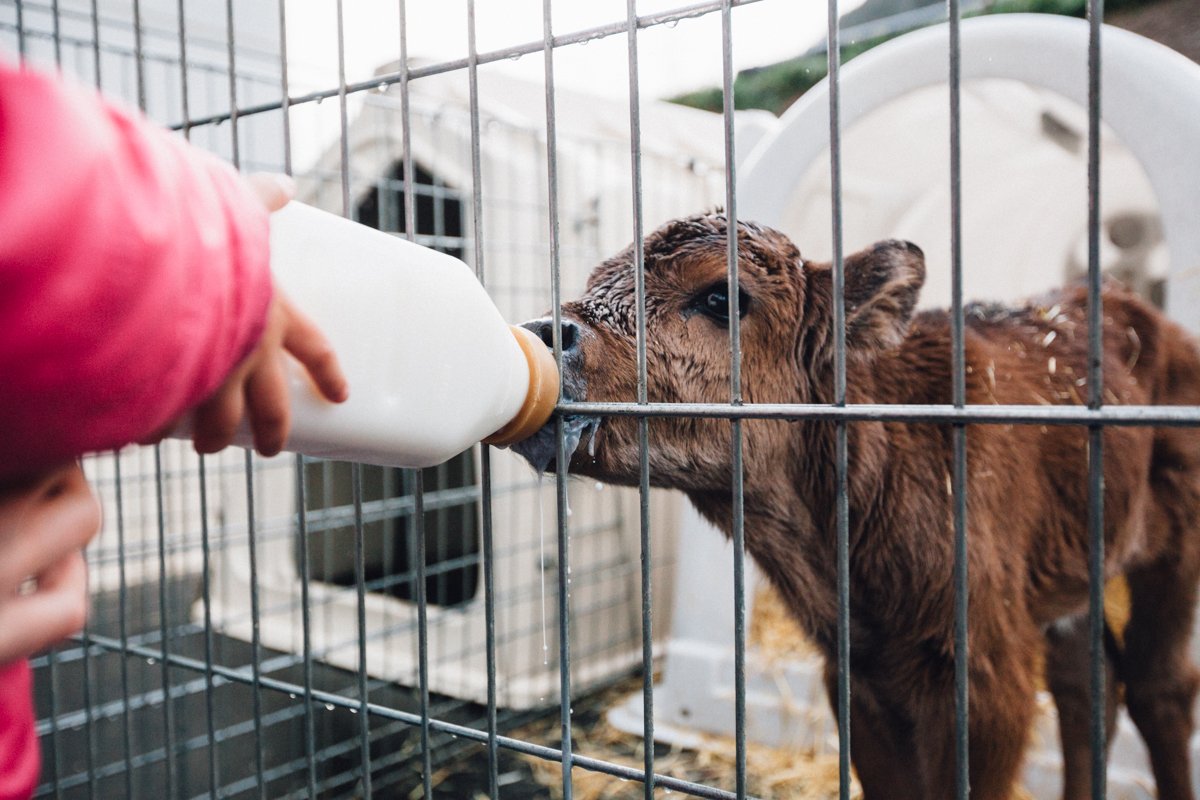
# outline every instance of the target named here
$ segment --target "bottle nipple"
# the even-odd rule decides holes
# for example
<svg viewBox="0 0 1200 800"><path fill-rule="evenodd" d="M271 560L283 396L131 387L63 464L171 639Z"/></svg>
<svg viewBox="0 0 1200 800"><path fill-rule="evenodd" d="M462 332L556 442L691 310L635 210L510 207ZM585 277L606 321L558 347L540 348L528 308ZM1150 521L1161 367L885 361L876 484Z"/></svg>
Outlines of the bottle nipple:
<svg viewBox="0 0 1200 800"><path fill-rule="evenodd" d="M560 380L554 356L537 335L525 328L517 326L509 326L526 358L529 368L529 388L523 405L515 417L499 430L483 440L483 443L496 446L507 446L521 441L533 435L548 421L557 402Z"/></svg>

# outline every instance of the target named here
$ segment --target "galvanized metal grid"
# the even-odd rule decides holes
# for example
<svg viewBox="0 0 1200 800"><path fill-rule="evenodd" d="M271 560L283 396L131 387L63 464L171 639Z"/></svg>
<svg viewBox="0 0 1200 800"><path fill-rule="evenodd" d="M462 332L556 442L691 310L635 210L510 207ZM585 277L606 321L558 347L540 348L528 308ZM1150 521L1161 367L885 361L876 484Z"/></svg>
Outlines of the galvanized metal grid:
<svg viewBox="0 0 1200 800"><path fill-rule="evenodd" d="M112 493L117 551L93 560L93 567L115 567L119 592L116 620L96 620L74 643L37 661L50 678L43 729L49 741L48 781L38 793L61 797L82 786L94 797L120 791L132 797L135 768L163 761L167 795L191 796L187 759L202 753L201 796L274 795L270 781L293 773L302 776L291 796L352 792L370 797L375 777L398 758L383 746L397 729L418 728L419 744L406 755L419 759L424 795L432 797L431 773L450 737L485 745L489 796L502 796L499 768L502 749L562 763L562 795L571 797L576 766L643 783L647 799L659 788L707 798L746 797L745 718L745 585L743 572L742 421L748 419L831 420L837 423L838 691L841 797L849 798L849 586L846 430L854 422L866 420L929 422L953 426L955 585L957 797L967 798L967 585L966 442L969 424L1085 425L1089 432L1090 629L1091 633L1093 797L1104 798L1104 744L1102 431L1107 425L1200 425L1200 408L1106 407L1101 396L1099 217L1100 34L1104 0L1090 0L1088 177L1089 395L1087 407L966 406L963 338L959 0L947 0L950 46L953 399L952 406L875 406L846 404L839 100L839 10L837 0L828 1L828 47L835 315L835 402L831 405L744 405L741 391L738 294L730 293L731 386L729 404L654 404L647 397L645 295L641 246L643 189L638 62L638 31L708 14L721 14L725 144L725 206L731 228L736 224L732 50L736 37L731 9L755 0L705 2L638 17L635 0L628 0L626 19L593 29L555 34L551 0L544 0L543 40L483 53L476 48L474 0L468 0L468 58L414 67L409 65L404 0L399 0L398 70L357 84L345 81L341 2L337 2L339 69L337 86L299 96L289 94L285 1L278 4L280 37L279 100L239 102L239 88L264 86L262 75L236 64L234 2L227 0L228 111L195 111L186 77L180 87L183 118L174 126L188 135L216 136L227 121L230 133L222 150L236 164L245 165L238 137L239 120L337 97L340 115L340 187L343 214L352 215L347 98L389 82L399 86L403 143L405 234L416 238L416 185L410 142L410 86L415 80L465 70L470 87L473 264L486 286L477 72L481 64L540 52L544 58L549 254L555 356L561 365L560 314L562 291L554 66L556 50L601 37L625 34L628 48L630 166L637 280L637 397L634 403L559 403L559 459L566 460L561 416L570 412L639 419L641 640L645 737L653 738L653 594L647 425L652 417L690 416L728 419L732 429L733 505L737 751L736 781L733 792L654 773L654 748L647 747L642 771L576 753L572 745L570 580L567 569L557 570L561 743L553 748L501 735L497 697L492 453L486 446L479 453L482 583L486 607L487 697L484 718L466 724L443 717L429 692L428 671L424 475L409 475L416 556L408 579L416 593L419 675L415 712L371 699L385 687L367 677L366 594L373 583L365 573L363 467L351 468L358 665L356 684L331 691L317 685L312 619L310 532L330 522L306 509L308 459L294 458L296 517L303 639L299 659L275 656L265 661L258 637L259 603L255 493L261 469L249 453L240 467L226 459L198 459L202 589L201 643L185 642L169 615L180 603L169 595L173 540L165 512L163 450L153 451L157 525L157 630L131 636L127 628L136 600L125 570L131 554L125 539L128 491L120 456L106 470L93 466L93 477ZM214 482L239 474L245 477L246 530L240 537L249 549L252 629L248 669L224 664L214 638L210 564L227 541L211 541L207 510ZM223 783L220 742L239 733L221 725L214 700L219 686L248 688L253 710L253 770L238 782ZM92 0L90 40L63 34L59 2L51 2L53 58L60 64L71 58L100 85L104 59L98 3ZM319 746L316 727L323 710L343 709L357 715L357 738L350 746ZM282 719L299 722L303 747L291 760L268 759L263 730ZM134 746L133 712L158 706L165 740L156 750ZM558 564L569 565L571 540L566 477L556 477ZM136 98L147 107L144 72L153 63L145 48L137 0L133 1ZM78 712L63 711L58 674L73 663L82 669L82 704ZM181 742L176 738L181 703L205 718L205 732ZM99 671L110 677L115 664L121 699L99 703L90 695ZM26 4L17 0L13 28L22 55L30 48ZM98 751L115 724L119 730L121 758L106 763ZM179 0L178 57L185 63L193 43L183 26L185 0ZM284 170L292 170L290 114L282 113ZM729 237L728 280L737 281L737 239ZM331 777L324 763L342 757L351 765ZM161 676L158 689L141 668L142 659ZM115 635L96 632L106 622L116 622ZM275 677L281 667L300 667L287 678Z"/></svg>

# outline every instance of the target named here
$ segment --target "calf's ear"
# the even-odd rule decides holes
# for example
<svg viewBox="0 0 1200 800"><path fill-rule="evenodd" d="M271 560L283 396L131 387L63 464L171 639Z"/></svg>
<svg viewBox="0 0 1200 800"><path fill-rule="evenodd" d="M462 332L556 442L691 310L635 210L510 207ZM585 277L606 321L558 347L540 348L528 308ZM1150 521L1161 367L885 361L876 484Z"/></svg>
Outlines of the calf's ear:
<svg viewBox="0 0 1200 800"><path fill-rule="evenodd" d="M886 240L847 257L844 263L844 286L847 347L865 353L890 349L900 344L906 333L925 278L924 254L915 244L899 240Z"/></svg>

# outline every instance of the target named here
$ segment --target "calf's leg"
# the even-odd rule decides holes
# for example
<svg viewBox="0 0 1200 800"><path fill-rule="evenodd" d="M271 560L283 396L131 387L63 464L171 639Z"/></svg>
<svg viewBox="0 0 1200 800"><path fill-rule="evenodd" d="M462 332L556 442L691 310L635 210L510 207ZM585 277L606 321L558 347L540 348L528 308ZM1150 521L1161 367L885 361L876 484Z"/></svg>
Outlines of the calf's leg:
<svg viewBox="0 0 1200 800"><path fill-rule="evenodd" d="M1046 634L1047 650L1045 668L1046 682L1057 706L1064 775L1063 800L1087 800L1092 797L1091 782L1091 720L1090 639L1087 613L1052 624ZM1115 646L1111 633L1106 629L1102 645L1106 664L1105 709L1106 741L1111 741L1119 700Z"/></svg>

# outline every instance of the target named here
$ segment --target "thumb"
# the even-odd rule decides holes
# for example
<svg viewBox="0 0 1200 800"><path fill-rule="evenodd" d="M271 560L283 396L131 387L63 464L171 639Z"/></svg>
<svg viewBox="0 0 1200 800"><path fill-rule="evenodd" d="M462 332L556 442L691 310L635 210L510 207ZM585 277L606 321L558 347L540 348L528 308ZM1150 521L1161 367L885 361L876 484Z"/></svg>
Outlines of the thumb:
<svg viewBox="0 0 1200 800"><path fill-rule="evenodd" d="M263 203L268 211L275 211L283 207L296 195L296 183L290 176L280 173L254 173L245 177L253 191Z"/></svg>

